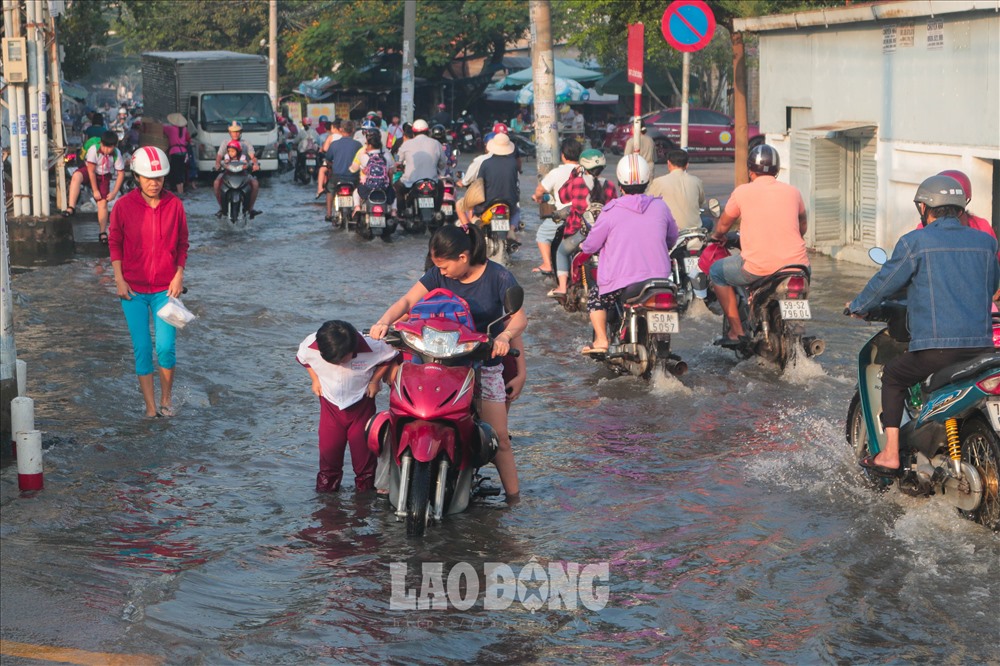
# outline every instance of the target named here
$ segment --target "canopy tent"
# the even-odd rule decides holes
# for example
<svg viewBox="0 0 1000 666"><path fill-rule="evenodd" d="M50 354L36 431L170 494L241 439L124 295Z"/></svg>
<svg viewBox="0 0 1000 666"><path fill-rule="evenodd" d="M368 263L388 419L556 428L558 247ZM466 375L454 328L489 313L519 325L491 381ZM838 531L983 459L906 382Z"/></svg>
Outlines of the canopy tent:
<svg viewBox="0 0 1000 666"><path fill-rule="evenodd" d="M555 103L560 104L570 102L579 102L588 100L590 96L590 91L586 89L579 83L570 79L566 79L559 77L555 77ZM527 83L518 93L515 100L518 104L526 105L533 103L533 83Z"/></svg>
<svg viewBox="0 0 1000 666"><path fill-rule="evenodd" d="M84 101L87 99L89 93L87 89L80 85L66 80L62 80L61 85L63 94L77 100Z"/></svg>
<svg viewBox="0 0 1000 666"><path fill-rule="evenodd" d="M583 83L600 80L603 76L601 72L585 69L560 60L555 60L554 67L556 77ZM533 70L529 67L509 75L499 83L499 87L517 87L533 81Z"/></svg>
<svg viewBox="0 0 1000 666"><path fill-rule="evenodd" d="M484 93L484 98L489 102L527 105L533 103L533 95L530 90L526 93L521 90L503 90L491 85ZM617 104L620 96L612 94L600 94L590 89L585 89L586 95L581 95L581 99L569 100L570 104L604 105ZM526 96L527 102L520 101L522 95Z"/></svg>

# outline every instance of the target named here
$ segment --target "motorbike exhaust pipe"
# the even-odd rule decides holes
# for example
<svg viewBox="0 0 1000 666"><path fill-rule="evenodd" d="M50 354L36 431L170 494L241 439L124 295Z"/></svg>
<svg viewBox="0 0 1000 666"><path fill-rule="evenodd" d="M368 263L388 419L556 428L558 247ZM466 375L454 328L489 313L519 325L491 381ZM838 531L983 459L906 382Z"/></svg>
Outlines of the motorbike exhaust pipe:
<svg viewBox="0 0 1000 666"><path fill-rule="evenodd" d="M400 475L400 483L398 503L395 515L399 518L405 518L407 514L407 499L410 482L410 475L412 463L412 456L408 450L403 454Z"/></svg>
<svg viewBox="0 0 1000 666"><path fill-rule="evenodd" d="M433 515L435 522L441 522L444 509L444 503L445 489L447 480L448 462L445 458L439 462L439 470L435 494Z"/></svg>
<svg viewBox="0 0 1000 666"><path fill-rule="evenodd" d="M673 375L673 376L678 377L682 376L688 372L688 364L681 360L670 359L665 362L665 369Z"/></svg>
<svg viewBox="0 0 1000 666"><path fill-rule="evenodd" d="M803 347L809 357L819 356L825 352L825 341L821 339L813 337L804 337L802 340Z"/></svg>

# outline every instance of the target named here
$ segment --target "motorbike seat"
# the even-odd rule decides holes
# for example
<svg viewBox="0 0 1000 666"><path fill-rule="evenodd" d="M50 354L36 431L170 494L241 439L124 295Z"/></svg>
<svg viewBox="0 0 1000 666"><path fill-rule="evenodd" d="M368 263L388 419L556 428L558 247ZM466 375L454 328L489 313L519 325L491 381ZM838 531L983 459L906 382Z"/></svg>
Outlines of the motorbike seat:
<svg viewBox="0 0 1000 666"><path fill-rule="evenodd" d="M975 376L988 370L1000 369L1000 352L989 352L981 355L971 360L961 362L950 365L929 376L923 383L924 389L929 393L933 392L950 383L956 383Z"/></svg>
<svg viewBox="0 0 1000 666"><path fill-rule="evenodd" d="M624 288L620 297L621 302L625 305L636 305L645 301L648 297L650 292L660 290L665 290L676 292L676 286L670 279L664 278L655 278L632 284Z"/></svg>
<svg viewBox="0 0 1000 666"><path fill-rule="evenodd" d="M810 275L810 270L808 266L800 265L789 265L781 268L770 275L761 278L747 285L747 290L754 291L770 286L776 285L786 278L803 275L808 279Z"/></svg>

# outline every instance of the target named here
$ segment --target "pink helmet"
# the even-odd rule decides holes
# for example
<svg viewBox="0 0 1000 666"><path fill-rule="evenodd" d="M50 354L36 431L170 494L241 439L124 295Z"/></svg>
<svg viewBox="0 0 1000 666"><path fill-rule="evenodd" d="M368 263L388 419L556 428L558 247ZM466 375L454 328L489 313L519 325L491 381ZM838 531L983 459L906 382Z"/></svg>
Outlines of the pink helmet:
<svg viewBox="0 0 1000 666"><path fill-rule="evenodd" d="M159 148L152 146L146 146L136 150L133 155L131 164L133 173L149 178L157 178L166 176L169 172L170 168L169 162L166 154Z"/></svg>
<svg viewBox="0 0 1000 666"><path fill-rule="evenodd" d="M939 173L938 175L950 177L959 182L963 189L966 199L966 206L971 202L972 195L971 182L968 176L964 172L957 170L947 170Z"/></svg>

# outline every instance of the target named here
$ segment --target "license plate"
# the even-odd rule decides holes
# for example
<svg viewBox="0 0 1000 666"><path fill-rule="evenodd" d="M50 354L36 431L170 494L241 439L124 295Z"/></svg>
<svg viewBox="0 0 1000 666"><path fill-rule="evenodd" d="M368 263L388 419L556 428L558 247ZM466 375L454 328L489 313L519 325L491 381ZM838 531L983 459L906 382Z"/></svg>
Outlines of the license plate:
<svg viewBox="0 0 1000 666"><path fill-rule="evenodd" d="M443 204L441 208L441 212L445 215L450 216L453 212L453 206L449 204Z"/></svg>
<svg viewBox="0 0 1000 666"><path fill-rule="evenodd" d="M649 333L660 334L671 334L679 332L679 315L675 312L665 312L655 311L646 313L647 328Z"/></svg>
<svg viewBox="0 0 1000 666"><path fill-rule="evenodd" d="M698 267L699 257L685 257L684 260L685 271L688 276L691 276L700 272L699 265Z"/></svg>
<svg viewBox="0 0 1000 666"><path fill-rule="evenodd" d="M419 197L417 203L419 208L434 208L434 197Z"/></svg>
<svg viewBox="0 0 1000 666"><path fill-rule="evenodd" d="M492 217L490 224L492 231L501 231L505 232L510 230L510 222L508 218Z"/></svg>
<svg viewBox="0 0 1000 666"><path fill-rule="evenodd" d="M986 408L991 420L994 431L1000 431L1000 398L988 398L986 402Z"/></svg>
<svg viewBox="0 0 1000 666"><path fill-rule="evenodd" d="M800 320L811 319L811 314L808 300L780 300L779 303L782 318L788 320Z"/></svg>
<svg viewBox="0 0 1000 666"><path fill-rule="evenodd" d="M280 162L287 162L288 160L288 156L287 154L279 153L278 157Z"/></svg>
<svg viewBox="0 0 1000 666"><path fill-rule="evenodd" d="M385 216L370 216L370 228L384 228L386 225Z"/></svg>
<svg viewBox="0 0 1000 666"><path fill-rule="evenodd" d="M338 208L342 208L353 207L353 198L349 196L336 196L336 204Z"/></svg>
<svg viewBox="0 0 1000 666"><path fill-rule="evenodd" d="M312 158L311 158L307 160L307 164L310 166L317 166L318 164L318 159Z"/></svg>
<svg viewBox="0 0 1000 666"><path fill-rule="evenodd" d="M472 134L466 134L465 136L465 140L468 141L473 141L474 137Z"/></svg>

